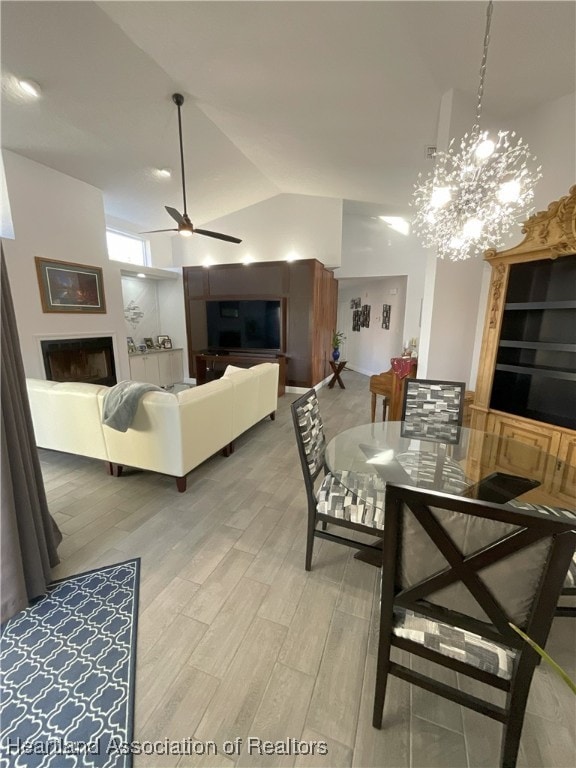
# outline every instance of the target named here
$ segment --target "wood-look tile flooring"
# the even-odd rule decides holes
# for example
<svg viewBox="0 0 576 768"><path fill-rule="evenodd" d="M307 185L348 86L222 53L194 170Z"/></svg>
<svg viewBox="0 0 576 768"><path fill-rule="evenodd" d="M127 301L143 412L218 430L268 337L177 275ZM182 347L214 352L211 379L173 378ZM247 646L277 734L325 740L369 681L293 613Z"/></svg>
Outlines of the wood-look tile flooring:
<svg viewBox="0 0 576 768"><path fill-rule="evenodd" d="M187 493L178 494L173 479L131 469L121 478L108 477L101 462L47 451L40 452L50 507L64 535L56 578L135 556L142 557L134 738L143 741L192 738L202 743L216 742L218 756L135 756L135 768L173 766L372 766L402 768L477 768L498 765L500 725L396 679L390 678L383 731L372 729L371 716L377 642L377 570L353 559L353 551L326 541L317 543L312 573L304 571L305 496L289 408L296 395L281 397L276 421L264 420L239 439L232 457L215 456L189 475ZM568 768L576 764L575 698L544 664L539 667L533 684L524 729L519 766L525 767ZM348 370L342 374L347 390L322 388L319 397L328 438L348 427L369 421L370 403L367 377ZM328 755L250 755L245 747L248 736L271 740L326 741ZM576 619L556 618L548 650L574 676ZM222 742L243 739L240 755L225 756Z"/></svg>

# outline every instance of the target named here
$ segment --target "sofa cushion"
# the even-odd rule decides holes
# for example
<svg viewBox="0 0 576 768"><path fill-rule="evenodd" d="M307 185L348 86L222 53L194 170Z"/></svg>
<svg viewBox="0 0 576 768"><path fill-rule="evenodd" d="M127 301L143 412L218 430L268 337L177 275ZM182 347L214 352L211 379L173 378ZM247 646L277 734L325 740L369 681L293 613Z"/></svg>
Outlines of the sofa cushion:
<svg viewBox="0 0 576 768"><path fill-rule="evenodd" d="M77 382L56 382L32 379L26 379L36 443L39 447L106 460L107 456L98 397L100 393L104 394L108 388L99 385Z"/></svg>
<svg viewBox="0 0 576 768"><path fill-rule="evenodd" d="M263 419L268 415L273 413L277 410L278 392L279 368L278 363L261 363L250 368L250 371L254 373L258 378L258 405L257 420Z"/></svg>
<svg viewBox="0 0 576 768"><path fill-rule="evenodd" d="M259 377L249 369L237 368L233 366L228 366L225 373L226 380L232 384L234 400L232 422L232 439L236 438L253 426L259 421L258 413Z"/></svg>
<svg viewBox="0 0 576 768"><path fill-rule="evenodd" d="M177 476L183 476L232 441L232 418L233 388L230 381L221 379L215 381L174 394L166 392L151 392L144 395L141 399L131 426L126 433L119 432L103 426L110 462L131 466Z"/></svg>
<svg viewBox="0 0 576 768"><path fill-rule="evenodd" d="M246 369L236 366L232 365L228 365L225 370L223 374L224 378L233 375L235 372L240 371L245 371Z"/></svg>

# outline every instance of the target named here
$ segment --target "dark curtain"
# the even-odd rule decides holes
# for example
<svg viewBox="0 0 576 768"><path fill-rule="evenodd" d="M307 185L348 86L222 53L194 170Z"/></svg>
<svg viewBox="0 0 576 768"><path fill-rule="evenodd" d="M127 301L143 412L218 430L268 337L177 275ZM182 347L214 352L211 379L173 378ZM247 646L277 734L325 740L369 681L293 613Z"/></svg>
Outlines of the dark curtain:
<svg viewBox="0 0 576 768"><path fill-rule="evenodd" d="M28 605L29 601L46 593L46 587L50 580L50 569L59 562L56 549L62 538L61 534L48 509L38 455L36 448L14 311L4 256L2 247L1 258L1 452L1 550L0 554L1 572L1 623Z"/></svg>

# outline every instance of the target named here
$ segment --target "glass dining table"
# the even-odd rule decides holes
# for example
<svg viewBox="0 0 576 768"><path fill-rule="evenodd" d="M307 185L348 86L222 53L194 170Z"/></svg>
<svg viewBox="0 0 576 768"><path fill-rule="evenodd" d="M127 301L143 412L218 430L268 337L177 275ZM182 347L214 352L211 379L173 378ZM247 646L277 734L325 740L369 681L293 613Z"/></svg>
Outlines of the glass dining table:
<svg viewBox="0 0 576 768"><path fill-rule="evenodd" d="M561 480L566 476L557 457L544 452L541 448L488 432L449 425L439 429L416 428L410 422L384 421L353 427L338 434L327 445L325 459L328 470L337 473L343 472L343 484L350 478L350 489L362 497L363 482L358 482L358 475L368 476L372 482L390 482L502 504L515 500L575 510L576 489Z"/></svg>

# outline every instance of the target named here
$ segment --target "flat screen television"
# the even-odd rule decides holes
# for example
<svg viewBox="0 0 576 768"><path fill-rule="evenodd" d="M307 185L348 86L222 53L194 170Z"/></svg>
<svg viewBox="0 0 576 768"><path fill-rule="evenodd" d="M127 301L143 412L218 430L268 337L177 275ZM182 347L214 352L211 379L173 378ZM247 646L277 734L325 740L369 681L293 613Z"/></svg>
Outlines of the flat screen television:
<svg viewBox="0 0 576 768"><path fill-rule="evenodd" d="M208 347L212 350L242 350L253 351L257 350L282 351L282 301L278 299L247 299L245 300L211 300L206 302L207 335Z"/></svg>

